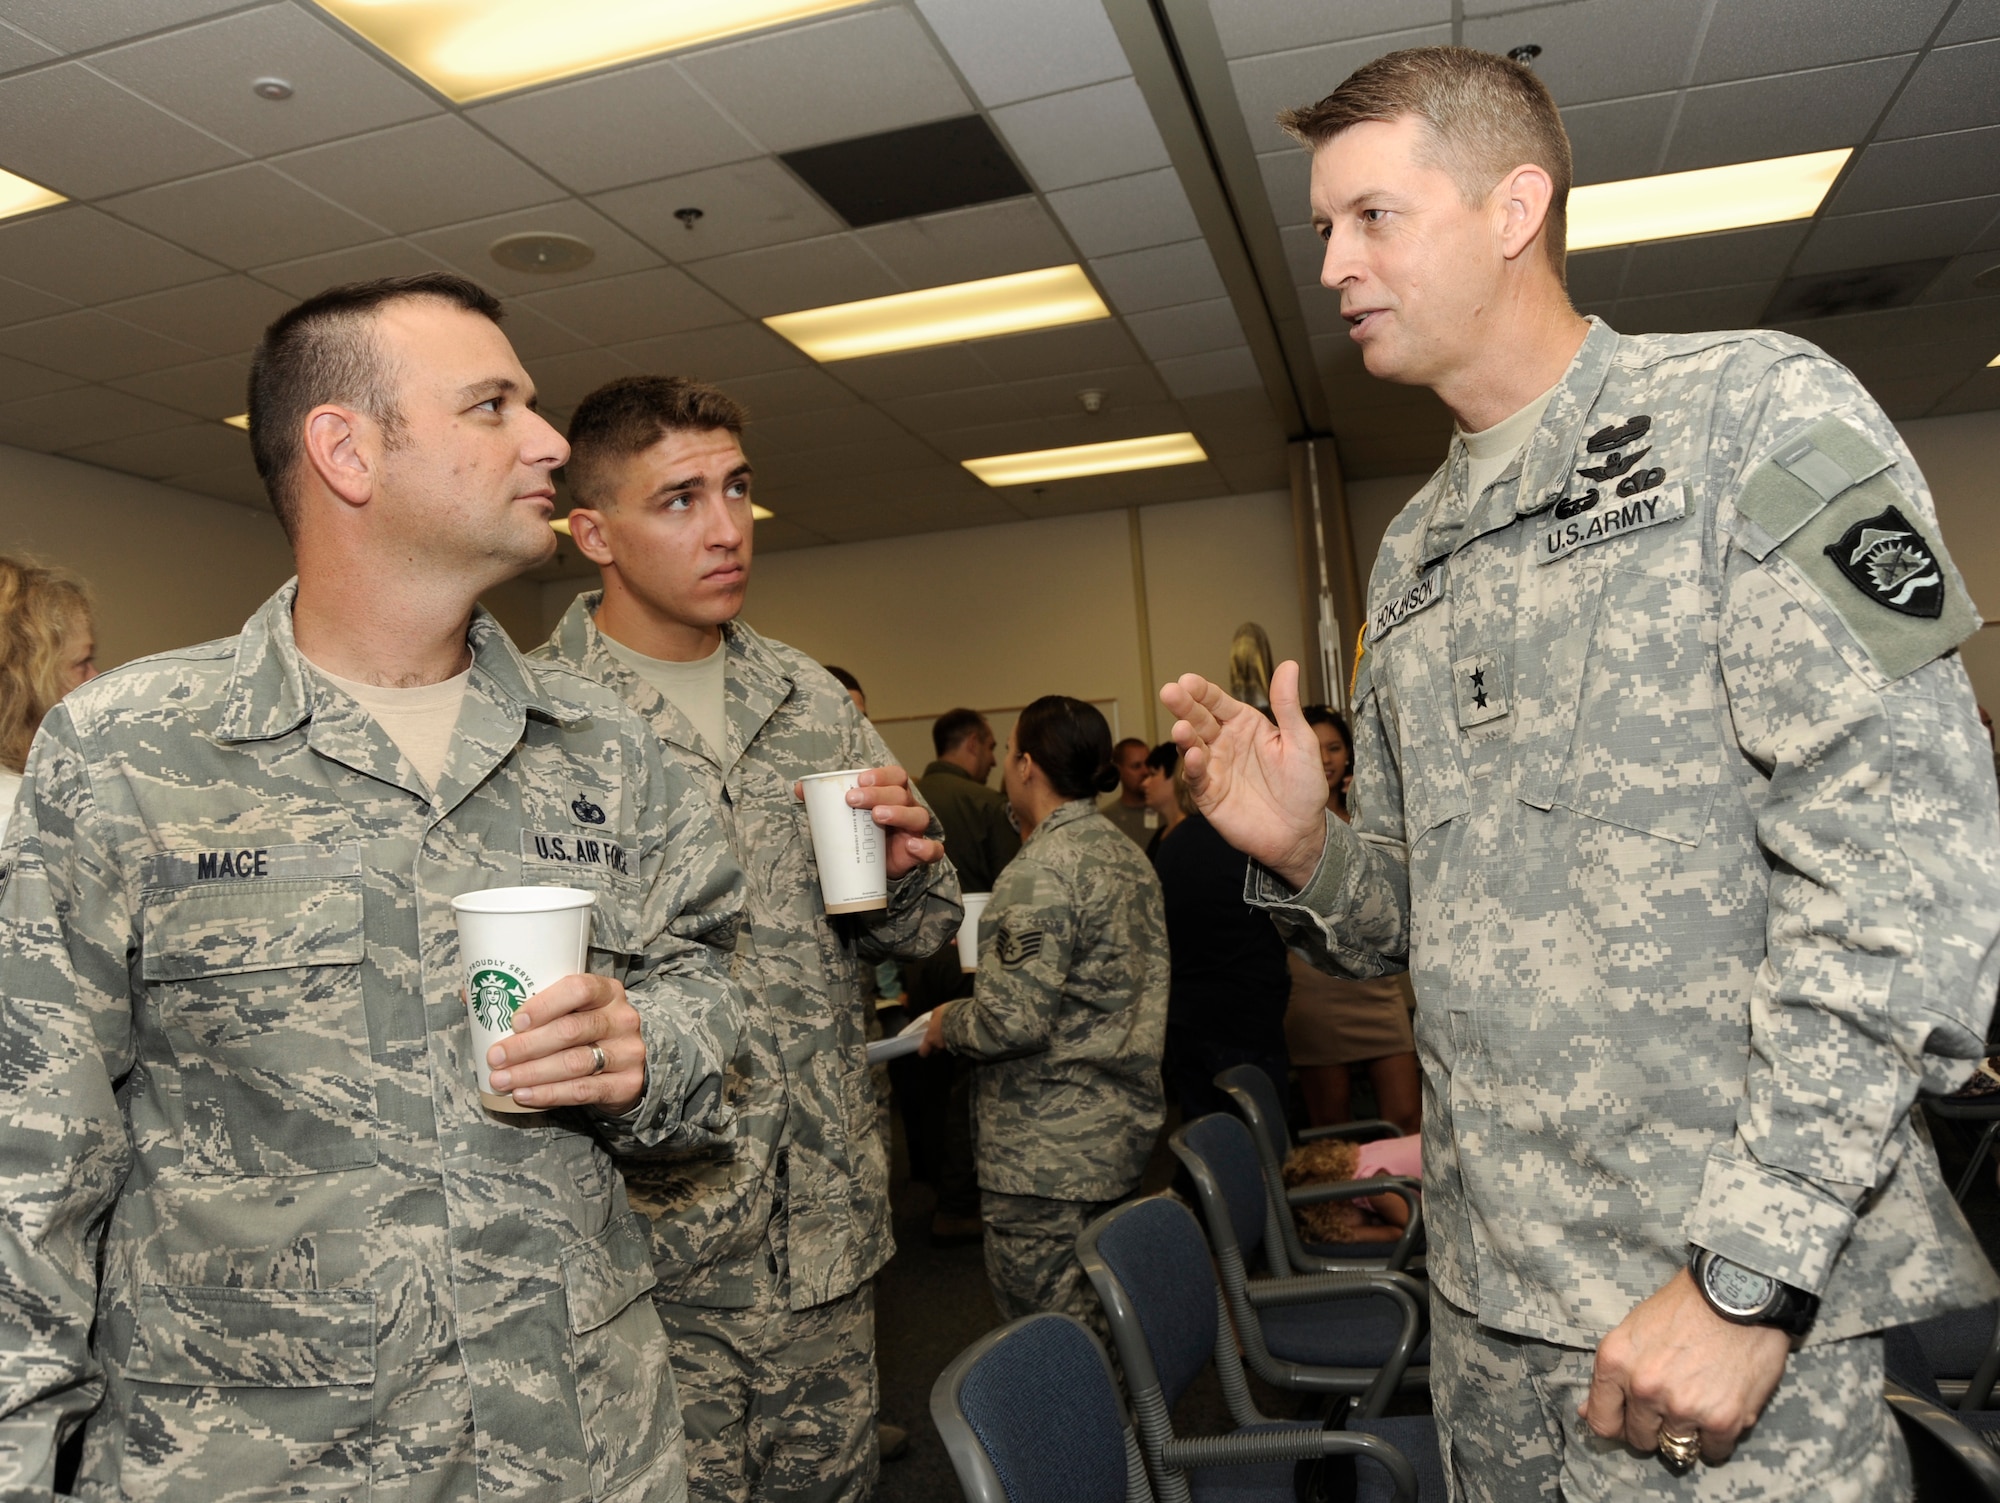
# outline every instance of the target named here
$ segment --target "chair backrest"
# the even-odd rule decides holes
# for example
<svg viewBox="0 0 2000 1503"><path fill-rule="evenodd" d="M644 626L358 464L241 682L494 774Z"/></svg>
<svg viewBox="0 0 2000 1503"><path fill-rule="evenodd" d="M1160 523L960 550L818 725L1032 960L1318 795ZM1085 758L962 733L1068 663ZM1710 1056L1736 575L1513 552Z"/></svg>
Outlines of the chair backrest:
<svg viewBox="0 0 2000 1503"><path fill-rule="evenodd" d="M967 1503L1126 1503L1134 1496L1132 1462L1137 1460L1110 1364L1094 1336L1071 1316L1044 1312L1015 1322L987 1335L960 1355L940 1376L932 1392L932 1417L951 1457Z"/></svg>
<svg viewBox="0 0 2000 1503"><path fill-rule="evenodd" d="M1178 1201L1159 1195L1121 1205L1088 1227L1078 1241L1078 1258L1105 1308L1134 1399L1145 1389L1157 1385L1169 1410L1216 1352L1218 1294L1208 1246L1191 1212Z"/></svg>
<svg viewBox="0 0 2000 1503"><path fill-rule="evenodd" d="M1225 1241L1232 1241L1247 1266L1252 1265L1264 1240L1267 1223L1268 1198L1263 1168L1248 1126L1235 1117L1217 1112L1178 1129L1169 1144L1188 1169L1202 1202L1212 1241L1220 1253Z"/></svg>
<svg viewBox="0 0 2000 1503"><path fill-rule="evenodd" d="M1281 1163L1293 1146L1290 1130L1283 1104L1269 1074L1255 1065L1244 1064L1230 1067L1216 1076L1216 1084L1230 1096L1253 1131L1262 1135L1277 1160Z"/></svg>

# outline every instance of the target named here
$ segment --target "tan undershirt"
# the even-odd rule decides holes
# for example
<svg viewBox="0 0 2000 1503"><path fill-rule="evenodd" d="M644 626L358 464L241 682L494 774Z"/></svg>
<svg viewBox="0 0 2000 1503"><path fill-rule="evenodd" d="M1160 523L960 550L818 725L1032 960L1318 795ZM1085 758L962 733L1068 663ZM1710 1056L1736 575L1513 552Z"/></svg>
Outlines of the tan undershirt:
<svg viewBox="0 0 2000 1503"><path fill-rule="evenodd" d="M328 682L351 697L377 722L431 789L436 788L447 763L471 669L439 683L408 688L381 687L344 678L314 664L314 669Z"/></svg>
<svg viewBox="0 0 2000 1503"><path fill-rule="evenodd" d="M1508 468L1538 426L1559 382L1521 408L1488 428L1475 433L1458 432L1468 451L1468 496L1475 499Z"/></svg>
<svg viewBox="0 0 2000 1503"><path fill-rule="evenodd" d="M614 657L656 690L692 723L718 761L726 747L726 640L720 641L708 657L691 661L665 660L647 656L600 632L606 647Z"/></svg>

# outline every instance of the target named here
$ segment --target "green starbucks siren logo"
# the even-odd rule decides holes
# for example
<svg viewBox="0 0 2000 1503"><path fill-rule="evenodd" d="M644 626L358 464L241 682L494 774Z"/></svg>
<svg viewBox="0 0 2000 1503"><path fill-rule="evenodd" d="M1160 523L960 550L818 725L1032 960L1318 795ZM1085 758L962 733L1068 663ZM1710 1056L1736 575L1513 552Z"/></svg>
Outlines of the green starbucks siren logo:
<svg viewBox="0 0 2000 1503"><path fill-rule="evenodd" d="M526 1002L527 990L520 979L499 969L483 968L474 971L470 982L472 1014L482 1027L493 1032L505 1032L510 1028L513 1015Z"/></svg>

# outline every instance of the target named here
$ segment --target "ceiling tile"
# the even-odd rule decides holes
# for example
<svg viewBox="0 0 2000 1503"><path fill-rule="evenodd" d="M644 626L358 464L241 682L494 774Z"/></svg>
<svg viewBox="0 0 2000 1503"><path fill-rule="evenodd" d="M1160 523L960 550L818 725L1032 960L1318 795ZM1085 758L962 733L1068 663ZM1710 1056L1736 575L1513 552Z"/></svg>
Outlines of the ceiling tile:
<svg viewBox="0 0 2000 1503"><path fill-rule="evenodd" d="M5 140L6 169L75 199L94 198L241 161L241 154L77 63L69 63L0 80L0 138Z"/></svg>
<svg viewBox="0 0 2000 1503"><path fill-rule="evenodd" d="M1205 241L1195 239L1095 259L1089 267L1113 308L1127 314L1224 295L1224 286Z"/></svg>
<svg viewBox="0 0 2000 1503"><path fill-rule="evenodd" d="M245 276L228 276L102 306L103 312L211 354L227 354L254 348L267 325L294 304L292 298Z"/></svg>
<svg viewBox="0 0 2000 1503"><path fill-rule="evenodd" d="M0 277L0 326L46 317L73 307L68 301Z"/></svg>
<svg viewBox="0 0 2000 1503"><path fill-rule="evenodd" d="M65 451L69 458L155 479L228 467L241 469L251 464L248 434L219 422L207 422L73 448Z"/></svg>
<svg viewBox="0 0 2000 1503"><path fill-rule="evenodd" d="M2000 408L2000 369L1982 369L1975 372L1933 408L1932 416L1989 410Z"/></svg>
<svg viewBox="0 0 2000 1503"><path fill-rule="evenodd" d="M94 209L75 206L0 224L0 263L9 278L75 303L94 303L214 278L223 268Z"/></svg>
<svg viewBox="0 0 2000 1503"><path fill-rule="evenodd" d="M195 363L116 380L110 383L122 391L198 417L219 420L247 411L248 356L238 356Z"/></svg>
<svg viewBox="0 0 2000 1503"><path fill-rule="evenodd" d="M1127 77L994 110L993 121L1036 187L1047 191L1169 166L1167 150L1136 83Z"/></svg>
<svg viewBox="0 0 2000 1503"><path fill-rule="evenodd" d="M744 322L617 345L613 350L641 371L685 376L725 384L737 378L811 365L806 355L757 323Z"/></svg>
<svg viewBox="0 0 2000 1503"><path fill-rule="evenodd" d="M1686 77L1711 4L1707 0L1579 0L1517 14L1466 20L1464 45L1500 53L1530 42L1544 49L1534 62L1534 71L1560 105L1614 99L1675 88Z"/></svg>
<svg viewBox="0 0 2000 1503"><path fill-rule="evenodd" d="M956 344L838 362L828 366L828 372L845 385L875 402L939 392L974 389L994 384L998 374L974 352L991 347L990 340L979 346Z"/></svg>
<svg viewBox="0 0 2000 1503"><path fill-rule="evenodd" d="M731 378L728 384L728 394L747 406L753 419L769 419L855 406L859 400L855 394L820 368L806 368Z"/></svg>
<svg viewBox="0 0 2000 1503"><path fill-rule="evenodd" d="M454 269L443 259L402 240L383 240L329 253L256 268L254 274L258 280L271 283L299 300L341 283Z"/></svg>
<svg viewBox="0 0 2000 1503"><path fill-rule="evenodd" d="M606 345L732 322L740 316L682 271L671 267L659 267L640 272L522 296L520 302L594 343Z"/></svg>
<svg viewBox="0 0 2000 1503"><path fill-rule="evenodd" d="M2000 193L2000 126L1875 144L1867 148L1838 191L1830 208L1841 214Z"/></svg>
<svg viewBox="0 0 2000 1503"><path fill-rule="evenodd" d="M474 280L508 295L525 294L659 265L659 256L585 204L568 199L539 207L428 231L409 237L417 246L452 263ZM580 238L594 248L596 256L585 268L558 274L522 272L503 267L491 258L490 246L500 238L524 232L560 233Z"/></svg>
<svg viewBox="0 0 2000 1503"><path fill-rule="evenodd" d="M185 414L106 387L88 385L0 405L0 442L43 452L54 452L85 444L185 425Z"/></svg>
<svg viewBox="0 0 2000 1503"><path fill-rule="evenodd" d="M1240 390L1183 399L1181 404L1199 434L1207 434L1215 440L1212 452L1227 452L1239 445L1239 438L1282 448L1286 441L1284 433L1272 415L1268 401L1262 391ZM1205 447L1212 447L1205 439Z"/></svg>
<svg viewBox="0 0 2000 1503"><path fill-rule="evenodd" d="M1247 348L1235 347L1155 362L1157 369L1171 392L1177 397L1191 397L1219 391L1257 388L1262 384L1255 362Z"/></svg>
<svg viewBox="0 0 2000 1503"><path fill-rule="evenodd" d="M1452 38L1450 26L1432 27L1307 48L1233 62L1229 67L1255 151L1272 152L1295 145L1275 123L1279 111L1317 101L1333 91L1357 66L1390 52L1413 46L1450 44Z"/></svg>
<svg viewBox="0 0 2000 1503"><path fill-rule="evenodd" d="M0 330L0 352L88 380L104 380L189 363L203 353L185 344L119 321L95 310L81 310Z"/></svg>
<svg viewBox="0 0 2000 1503"><path fill-rule="evenodd" d="M1998 265L1993 250L1979 250L1958 258L1945 269L1919 299L1920 303L1956 301L1972 298L1991 299L1995 296L1993 288L1978 286L1973 279Z"/></svg>
<svg viewBox="0 0 2000 1503"><path fill-rule="evenodd" d="M81 382L75 377L11 359L0 358L0 403L7 403L77 386Z"/></svg>
<svg viewBox="0 0 2000 1503"><path fill-rule="evenodd" d="M886 414L873 406L854 405L791 414L754 417L747 432L748 448L761 458L777 454L794 454L852 444L881 443L901 444L910 436Z"/></svg>
<svg viewBox="0 0 2000 1503"><path fill-rule="evenodd" d="M1826 218L1819 221L1792 271L1798 274L1882 265L1965 253L2000 211L2000 197L1986 197Z"/></svg>
<svg viewBox="0 0 2000 1503"><path fill-rule="evenodd" d="M1692 89L1686 93L1663 170L1671 172L1856 145L1862 142L1912 62L1909 57L1895 57L1836 67Z"/></svg>
<svg viewBox="0 0 2000 1503"><path fill-rule="evenodd" d="M469 110L468 117L569 187L588 193L758 156L758 145L695 89L670 61L661 60L526 93Z"/></svg>
<svg viewBox="0 0 2000 1503"><path fill-rule="evenodd" d="M1291 225L1280 230L1280 241L1295 286L1317 288L1324 265L1326 246L1315 229L1307 225Z"/></svg>
<svg viewBox="0 0 2000 1503"><path fill-rule="evenodd" d="M1003 6L988 0L917 0L918 8L982 103L989 107L1123 76L1131 70L1102 6L1091 0L1010 0Z"/></svg>
<svg viewBox="0 0 2000 1503"><path fill-rule="evenodd" d="M1578 184L1618 181L1660 173L1670 129L1674 126L1678 96L1672 92L1629 99L1569 107L1561 113L1572 144L1573 181Z"/></svg>
<svg viewBox="0 0 2000 1503"><path fill-rule="evenodd" d="M1629 260L1630 247L1615 247L1570 254L1566 257L1565 285L1573 304L1615 301Z"/></svg>
<svg viewBox="0 0 2000 1503"><path fill-rule="evenodd" d="M79 4L76 0L8 0L6 9L8 22L66 53L98 47L203 18L234 7L241 0L119 0L115 2Z"/></svg>
<svg viewBox="0 0 2000 1503"><path fill-rule="evenodd" d="M799 548L823 546L830 540L821 534L781 517L772 517L756 523L755 538L756 551L761 554L781 552Z"/></svg>
<svg viewBox="0 0 2000 1503"><path fill-rule="evenodd" d="M932 392L888 401L882 405L899 423L922 435L1013 420L1026 420L1032 415L1013 385L1000 384L955 391Z"/></svg>
<svg viewBox="0 0 2000 1503"><path fill-rule="evenodd" d="M1932 372L1894 380L1864 383L1891 421L1905 421L1926 415L1931 408L1963 380L1963 372Z"/></svg>
<svg viewBox="0 0 2000 1503"><path fill-rule="evenodd" d="M164 185L108 201L106 210L227 265L243 269L362 244L378 236L381 230L260 164L245 165Z"/></svg>
<svg viewBox="0 0 2000 1503"><path fill-rule="evenodd" d="M751 454L761 480L765 482L765 501L775 510L783 510L783 487L800 480L812 480L829 473L866 476L922 467L936 462L938 456L928 445L912 437L900 436L829 448L766 455L759 447Z"/></svg>
<svg viewBox="0 0 2000 1503"><path fill-rule="evenodd" d="M1405 29L1415 25L1451 23L1453 8L1449 0L1226 0L1214 7L1216 28L1226 57L1234 58L1297 49ZM1326 93L1340 80L1329 83Z"/></svg>
<svg viewBox="0 0 2000 1503"><path fill-rule="evenodd" d="M1774 284L1806 236L1809 226L1802 222L1636 245L1630 248L1628 268L1622 284L1622 296L1632 298L1743 284L1768 277Z"/></svg>
<svg viewBox="0 0 2000 1503"><path fill-rule="evenodd" d="M1935 44L1941 46L2000 36L2000 0L1962 0Z"/></svg>
<svg viewBox="0 0 2000 1503"><path fill-rule="evenodd" d="M543 203L565 196L556 184L456 116L437 116L280 157L272 165L319 193L395 233L408 233Z"/></svg>
<svg viewBox="0 0 2000 1503"><path fill-rule="evenodd" d="M1044 450L1095 441L1094 435L1082 431L1083 413L1051 417L1031 416L1005 422L986 422L967 429L944 431L929 436L935 447L953 461ZM1128 433L1106 431L1104 438L1132 436Z"/></svg>
<svg viewBox="0 0 2000 1503"><path fill-rule="evenodd" d="M862 12L683 55L678 64L711 98L718 100L772 150L783 151L885 131L967 112L972 106L915 16L900 8Z"/></svg>
<svg viewBox="0 0 2000 1503"><path fill-rule="evenodd" d="M1070 263L1075 253L1048 212L1037 198L1023 198L879 225L856 233L859 240L911 288L935 286Z"/></svg>
<svg viewBox="0 0 2000 1503"><path fill-rule="evenodd" d="M1921 62L1877 134L1883 140L1936 133L2000 123L2000 40L1934 50Z"/></svg>
<svg viewBox="0 0 2000 1503"><path fill-rule="evenodd" d="M524 361L532 357L569 353L585 348L591 341L557 324L519 299L505 302L502 327L515 351Z"/></svg>
<svg viewBox="0 0 2000 1503"><path fill-rule="evenodd" d="M261 480L253 469L231 466L222 469L195 474L172 477L164 482L175 488L205 495L251 509L267 512L271 510L268 495Z"/></svg>
<svg viewBox="0 0 2000 1503"><path fill-rule="evenodd" d="M52 61L62 55L61 50L47 45L10 26L0 24L0 72L9 72L39 63Z"/></svg>
<svg viewBox="0 0 2000 1503"><path fill-rule="evenodd" d="M1005 380L1031 380L1067 372L1085 372L1141 363L1144 357L1116 319L1017 334L979 341L972 346L983 364Z"/></svg>
<svg viewBox="0 0 2000 1503"><path fill-rule="evenodd" d="M1954 385L1966 372L1982 367L1994 353L1985 340L1975 336L1955 341L1887 346L1870 350L1849 352L1844 361L1855 374L1872 387L1877 382L1933 373L1946 374Z"/></svg>
<svg viewBox="0 0 2000 1503"><path fill-rule="evenodd" d="M695 277L752 316L759 317L886 295L904 290L899 281L873 258L853 234L838 234L705 260L687 268Z"/></svg>
<svg viewBox="0 0 2000 1503"><path fill-rule="evenodd" d="M525 363L535 384L538 400L571 411L585 396L610 380L635 373L636 368L622 356L604 349L587 349L573 353L544 357Z"/></svg>
<svg viewBox="0 0 2000 1503"><path fill-rule="evenodd" d="M1311 222L1310 190L1312 155L1295 143L1289 149L1266 153L1257 158L1267 197L1277 223L1282 226L1305 225Z"/></svg>
<svg viewBox="0 0 2000 1503"><path fill-rule="evenodd" d="M1757 327L1774 289L1767 281L1736 287L1717 288L1649 297L1626 297L1618 303L1613 325L1622 333L1686 332Z"/></svg>
<svg viewBox="0 0 2000 1503"><path fill-rule="evenodd" d="M166 33L90 58L90 66L163 108L256 156L268 155L439 112L440 104L336 29L293 4L277 4ZM265 100L252 91L252 82L271 75L294 85L293 97L280 101Z"/></svg>
<svg viewBox="0 0 2000 1503"><path fill-rule="evenodd" d="M1272 448L1235 455L1217 456L1212 460L1234 493L1243 494L1264 490L1285 489L1288 485L1288 460L1282 448Z"/></svg>
<svg viewBox="0 0 2000 1503"><path fill-rule="evenodd" d="M1142 407L1156 407L1171 400L1167 388L1150 365L1133 365L1067 372L1060 375L1016 381L1009 384L1031 417L1068 417L1086 410L1079 399L1081 391L1096 390L1104 397L1100 413L1115 414Z"/></svg>
<svg viewBox="0 0 2000 1503"><path fill-rule="evenodd" d="M1148 357L1156 361L1242 346L1246 339L1233 307L1226 297L1127 316L1126 324Z"/></svg>
<svg viewBox="0 0 2000 1503"><path fill-rule="evenodd" d="M1051 207L1083 254L1091 258L1194 238L1201 232L1176 174L1169 169L1056 192L1047 196Z"/></svg>
<svg viewBox="0 0 2000 1503"><path fill-rule="evenodd" d="M1317 284L1296 287L1295 291L1304 323L1310 335L1347 337L1352 329L1341 315L1339 295Z"/></svg>
<svg viewBox="0 0 2000 1503"><path fill-rule="evenodd" d="M1924 44L1951 0L1898 0L1888 5L1879 0L1733 0L1717 8L1709 26L1694 81L1702 83L1782 72L1914 50Z"/></svg>
<svg viewBox="0 0 2000 1503"><path fill-rule="evenodd" d="M673 261L686 262L837 232L843 223L774 158L760 157L596 195L593 204ZM674 217L681 208L699 208L702 216L690 227Z"/></svg>

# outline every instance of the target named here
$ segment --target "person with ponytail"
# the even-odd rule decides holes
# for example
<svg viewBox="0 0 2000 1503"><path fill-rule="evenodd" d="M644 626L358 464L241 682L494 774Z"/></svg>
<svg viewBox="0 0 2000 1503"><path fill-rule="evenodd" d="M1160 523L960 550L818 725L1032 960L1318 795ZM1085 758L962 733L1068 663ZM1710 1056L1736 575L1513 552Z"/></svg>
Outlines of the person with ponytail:
<svg viewBox="0 0 2000 1503"><path fill-rule="evenodd" d="M4 839L15 797L21 787L30 745L45 715L65 694L96 676L94 628L88 595L82 583L66 573L7 556L0 556L0 840Z"/></svg>
<svg viewBox="0 0 2000 1503"><path fill-rule="evenodd" d="M1021 852L1000 873L981 923L974 995L934 1009L923 1052L947 1048L978 1063L975 1107L986 1269L1003 1320L1043 1311L1069 1312L1103 1332L1103 1319L1073 1252L1076 1236L1092 1219L1136 1190L1165 1114L1160 1069L1169 994L1168 942L1161 887L1143 853L1095 807L1094 796L1118 786L1110 730L1097 708L1073 698L1047 695L1025 708L1013 728L1003 763L1003 786L1023 837Z"/></svg>

